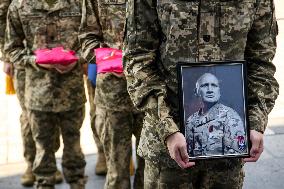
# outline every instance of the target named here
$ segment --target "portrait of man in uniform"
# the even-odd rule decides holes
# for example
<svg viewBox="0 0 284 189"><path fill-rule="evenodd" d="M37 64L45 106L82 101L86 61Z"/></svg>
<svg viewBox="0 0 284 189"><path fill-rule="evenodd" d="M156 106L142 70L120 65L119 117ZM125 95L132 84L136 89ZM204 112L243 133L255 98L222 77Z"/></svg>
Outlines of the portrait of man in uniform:
<svg viewBox="0 0 284 189"><path fill-rule="evenodd" d="M195 107L192 113L185 113L184 132L187 144L188 152L190 157L199 158L231 156L238 156L248 154L247 131L245 124L245 116L240 116L237 110L221 102L222 90L221 85L221 81L214 72L208 70L204 73L200 73L195 82L192 98L196 99L195 102L190 105ZM227 101L235 98L231 95L226 97ZM235 87L231 84L231 90ZM231 94L237 95L235 92Z"/></svg>

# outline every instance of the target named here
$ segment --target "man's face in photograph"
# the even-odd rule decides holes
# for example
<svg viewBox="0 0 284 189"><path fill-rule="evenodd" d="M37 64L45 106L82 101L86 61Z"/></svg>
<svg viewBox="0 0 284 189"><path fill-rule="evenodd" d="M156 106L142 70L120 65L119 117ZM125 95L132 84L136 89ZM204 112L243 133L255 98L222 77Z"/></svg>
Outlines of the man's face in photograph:
<svg viewBox="0 0 284 189"><path fill-rule="evenodd" d="M213 74L207 73L200 77L197 85L199 86L197 89L198 94L202 99L205 102L212 103L217 102L220 98L220 92L219 81Z"/></svg>

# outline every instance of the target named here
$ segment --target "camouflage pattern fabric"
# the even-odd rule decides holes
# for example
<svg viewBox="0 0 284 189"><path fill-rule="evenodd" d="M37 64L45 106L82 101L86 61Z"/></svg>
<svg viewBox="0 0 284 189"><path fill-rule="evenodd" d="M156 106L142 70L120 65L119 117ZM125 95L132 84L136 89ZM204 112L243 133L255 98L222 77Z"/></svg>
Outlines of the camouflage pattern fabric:
<svg viewBox="0 0 284 189"><path fill-rule="evenodd" d="M77 183L81 185L85 180L84 175L85 161L80 146L80 130L84 117L84 104L86 101L83 78L82 61L78 61L76 67L68 73L61 74L54 70L48 70L37 66L35 62L35 57L32 52L37 49L42 48L50 48L62 46L66 49L70 49L74 50L79 58L81 57L78 35L82 14L82 3L78 0L58 0L51 9L44 0L31 0L29 1L15 0L10 5L7 17L7 29L4 49L16 69L25 69L25 87L24 91L25 106L28 112L28 117L36 147L36 155L33 166L33 171L36 176L37 183L37 187L47 186L52 188L54 184L54 174L56 170L56 163L54 153L54 142L57 136L56 131L60 129L63 137L64 149L62 160L63 171L65 178L68 183Z"/></svg>
<svg viewBox="0 0 284 189"><path fill-rule="evenodd" d="M188 146L189 154L190 156L194 156L219 155L238 154L242 154L247 153L247 144L243 143L246 136L243 122L238 113L231 108L219 103L218 103L211 107L204 115L202 109L192 115L188 118L186 123L185 134ZM194 141L194 143L191 142Z"/></svg>
<svg viewBox="0 0 284 189"><path fill-rule="evenodd" d="M31 126L33 137L36 143L36 151L37 151L35 159L33 166L33 172L36 176L37 186L53 186L55 183L56 161L53 146L49 144L57 138L55 134L57 129L60 128L62 136L64 143L64 147L62 161L63 173L65 178L68 183L79 182L85 180L84 171L86 163L80 145L80 129L82 125L84 117L85 107L74 110L63 112L45 112L33 110L27 110L28 114L29 121Z"/></svg>
<svg viewBox="0 0 284 189"><path fill-rule="evenodd" d="M103 35L103 39L104 45L108 46L109 47L120 49L122 48L124 33L125 24L126 16L126 0L97 0L98 9L98 13L102 31Z"/></svg>
<svg viewBox="0 0 284 189"><path fill-rule="evenodd" d="M8 9L9 4L10 6L11 0L2 0L0 3L0 27L1 25L0 32L0 60L4 60L3 54L4 46L5 31L6 25L6 17Z"/></svg>
<svg viewBox="0 0 284 189"><path fill-rule="evenodd" d="M96 145L98 149L98 153L104 153L103 148L103 146L101 142L100 141L99 136L96 129L95 123L95 119L96 115L95 114L96 110L96 106L94 102L95 92L96 87L92 85L91 81L86 78L86 84L88 93L90 108L90 118L91 128L93 133L93 137L95 141Z"/></svg>
<svg viewBox="0 0 284 189"><path fill-rule="evenodd" d="M193 189L192 180L192 171L190 170L184 170L177 168L170 168L158 166L157 165L152 163L153 162L146 161L145 170L145 174L144 189Z"/></svg>
<svg viewBox="0 0 284 189"><path fill-rule="evenodd" d="M15 69L14 72L14 83L17 97L19 101L20 105L22 111L20 117L21 131L23 146L23 151L25 160L27 163L28 167L32 167L32 165L34 161L36 152L35 143L32 137L32 134L30 125L28 121L27 115L27 111L24 104L25 80L25 70L23 69ZM0 42L1 46L0 49L3 50L4 44L4 40L6 24L6 15L8 11L8 7L12 1L8 0L3 0L0 4L0 25L2 26L0 32ZM59 149L60 145L59 130L56 131L56 136L58 136L55 140L54 152L55 152Z"/></svg>
<svg viewBox="0 0 284 189"><path fill-rule="evenodd" d="M111 73L106 73L104 74L98 74L96 83L95 102L97 107L101 107L106 109L118 111L135 111L135 109L127 91L127 88L125 76L121 74Z"/></svg>
<svg viewBox="0 0 284 189"><path fill-rule="evenodd" d="M35 142L34 141L32 135L31 127L29 123L28 115L27 114L27 110L24 105L25 82L25 70L23 69L14 69L14 81L16 93L18 99L21 107L22 112L20 116L21 130L22 139L23 143L23 149L25 161L26 161L29 167L32 167L35 158L36 152ZM59 149L60 145L60 130L57 128L55 132L54 148L54 152L55 152Z"/></svg>
<svg viewBox="0 0 284 189"><path fill-rule="evenodd" d="M29 167L32 167L32 165L34 161L36 152L35 143L33 139L31 129L27 115L27 111L24 105L24 100L25 80L25 71L20 69L18 70L14 69L14 81L16 93L18 99L22 110L22 112L20 116L21 130L23 145L23 147L24 157Z"/></svg>
<svg viewBox="0 0 284 189"><path fill-rule="evenodd" d="M82 66L80 60L73 70L65 74L61 74L53 70L48 70L38 67L35 62L35 57L32 52L37 49L42 48L49 48L62 46L66 49L71 49L77 52L80 58L80 49L78 39L78 35L81 18L81 1L77 0L65 1L67 0L58 0L56 4L51 9L44 0L34 0L28 1L16 0L11 3L8 13L7 31L5 47L5 51L16 68L25 68L26 73L25 100L25 104L26 108L41 111L49 111L56 112L67 111L72 109L76 109L83 106L86 101L84 88ZM26 40L26 45L22 42Z"/></svg>
<svg viewBox="0 0 284 189"><path fill-rule="evenodd" d="M125 44L124 51L124 71L128 84L128 91L133 102L138 109L145 111L146 115L141 135L138 152L145 159L157 165L162 162L165 167L177 167L177 164L169 157L164 141L170 135L179 131L178 98L178 88L176 66L178 62L192 62L221 60L246 60L248 69L248 112L251 129L264 132L267 122L269 113L272 109L279 92L279 86L274 77L275 67L272 63L276 47L277 24L275 17L274 5L272 0L209 0L187 1L166 0L162 1L150 0L142 0L138 1L129 1ZM216 164L215 174L219 171L219 165L217 161L211 164ZM235 167L240 165L236 163Z"/></svg>
<svg viewBox="0 0 284 189"><path fill-rule="evenodd" d="M124 29L126 17L126 0L117 0L113 1L109 0L98 0L100 1L92 0L93 4L88 6L86 12L89 14L83 15L84 20L83 21L79 38L81 42L82 46L83 55L87 62L93 62L94 56L93 49L99 47L108 47L120 49L122 48L123 39L124 33ZM96 105L102 107L113 110L121 111L125 110L130 112L133 106L126 89L126 82L120 74L98 74L97 77L96 94L95 101ZM89 20L93 20L93 24L89 25L83 24ZM107 93L111 93L114 95L104 95ZM113 82L109 82L110 79Z"/></svg>
<svg viewBox="0 0 284 189"><path fill-rule="evenodd" d="M222 159L224 160L213 160L219 162L215 164L211 162L199 162L192 168L187 169L175 168L170 168L161 164L158 165L151 162L146 161L145 170L145 183L144 188L147 189L241 189L243 185L244 173L242 170L242 165L239 161L235 159L232 161ZM222 166L215 166L217 165L224 165ZM215 171L218 170L218 172Z"/></svg>
<svg viewBox="0 0 284 189"><path fill-rule="evenodd" d="M95 99L96 109L96 125L99 136L103 144L107 161L108 171L106 180L105 189L130 188L129 165L131 146L131 135L134 134L139 141L140 132L142 125L142 118L136 119L138 113L141 118L143 114L138 112L133 106L127 91L126 80L124 74L109 73L97 74ZM82 53L87 62L94 62L95 56L92 49L99 47L109 47L121 49L123 41L126 16L126 0L117 0L113 1L109 0L93 0L91 5L86 4L86 10L83 10L83 20L79 37L82 47ZM134 188L143 188L143 177L144 163L142 159L138 158L138 165L135 175ZM93 21L91 25L86 24L89 20Z"/></svg>
<svg viewBox="0 0 284 189"><path fill-rule="evenodd" d="M131 188L130 183L130 173L129 171L130 159L132 151L132 145L131 140L132 134L134 134L138 143L143 121L143 115L137 111L137 113L121 111L113 111L103 108L97 107L96 116L96 126L100 139L103 144L108 169L105 186L104 188L109 189L119 189L117 188L129 189ZM137 158L137 169L135 174L134 187L136 189L143 189L143 180L144 160L140 158Z"/></svg>

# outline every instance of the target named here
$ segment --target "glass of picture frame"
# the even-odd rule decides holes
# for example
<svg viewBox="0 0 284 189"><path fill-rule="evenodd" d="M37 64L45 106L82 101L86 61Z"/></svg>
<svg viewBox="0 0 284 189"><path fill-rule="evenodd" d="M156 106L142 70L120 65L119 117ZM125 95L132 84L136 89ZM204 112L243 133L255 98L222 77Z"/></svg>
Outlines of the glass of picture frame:
<svg viewBox="0 0 284 189"><path fill-rule="evenodd" d="M249 157L250 142L249 139L249 127L247 105L247 86L246 61L223 61L220 62L179 63L177 67L178 72L181 130L186 139L188 153L191 160L235 157Z"/></svg>

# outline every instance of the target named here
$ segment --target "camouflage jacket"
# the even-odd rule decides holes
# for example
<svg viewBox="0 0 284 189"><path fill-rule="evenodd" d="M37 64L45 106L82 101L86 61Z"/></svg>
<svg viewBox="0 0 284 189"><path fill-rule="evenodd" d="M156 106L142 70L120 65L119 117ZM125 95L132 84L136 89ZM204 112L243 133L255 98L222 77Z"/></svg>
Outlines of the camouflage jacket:
<svg viewBox="0 0 284 189"><path fill-rule="evenodd" d="M1 0L0 5L0 27L1 25L0 30L0 49L1 53L0 51L1 57L0 55L0 60L3 60L3 55L4 39L5 35L6 21L6 17L9 5L10 5L11 1L9 0Z"/></svg>
<svg viewBox="0 0 284 189"><path fill-rule="evenodd" d="M138 1L129 1L125 46L124 69L128 84L128 90L135 106L147 112L138 150L139 154L153 162L169 161L169 157L166 153L165 139L170 135L179 131L178 100L178 89L176 67L177 62L191 62L221 60L247 60L248 64L248 112L251 129L263 132L267 124L268 114L272 109L278 94L278 84L274 77L275 67L271 62L275 54L276 46L277 25L275 17L273 0L198 0L194 1L188 0L142 0Z"/></svg>
<svg viewBox="0 0 284 189"><path fill-rule="evenodd" d="M28 109L43 111L60 112L82 107L86 100L83 79L83 74L80 61L73 70L65 74L61 74L56 71L44 69L37 66L35 62L35 57L33 51L40 48L50 48L59 46L76 51L80 58L78 35L82 12L81 0L59 0L51 9L44 0L13 0L10 6L8 13L7 30L5 42L5 51L16 68L19 67L24 67L26 72L25 87L25 104ZM23 41L27 42L24 45Z"/></svg>
<svg viewBox="0 0 284 189"><path fill-rule="evenodd" d="M204 114L203 109L201 109L190 116L187 120L185 128L185 134L189 152L190 156L194 156L215 155L243 154L247 151L247 144L244 143L245 139L245 127L241 118L236 111L231 108L219 103L217 103L206 112Z"/></svg>
<svg viewBox="0 0 284 189"><path fill-rule="evenodd" d="M83 19L82 33L80 33L79 39L80 39L82 46L84 58L89 62L95 62L95 56L92 49L99 47L110 47L120 49L122 48L124 34L124 30L126 19L126 0L92 0L93 4L89 6L85 6L90 10L82 11L87 13L83 15L84 21ZM96 106L102 107L108 109L119 111L132 111L134 107L130 99L127 89L125 77L124 75L113 73L104 73L97 75L96 85L96 89L95 102ZM94 20L92 24L92 28L83 23L89 20Z"/></svg>

